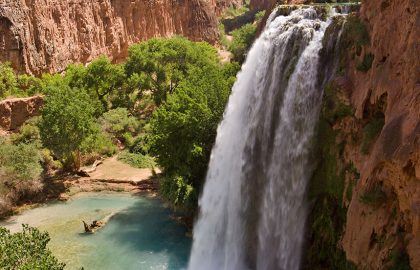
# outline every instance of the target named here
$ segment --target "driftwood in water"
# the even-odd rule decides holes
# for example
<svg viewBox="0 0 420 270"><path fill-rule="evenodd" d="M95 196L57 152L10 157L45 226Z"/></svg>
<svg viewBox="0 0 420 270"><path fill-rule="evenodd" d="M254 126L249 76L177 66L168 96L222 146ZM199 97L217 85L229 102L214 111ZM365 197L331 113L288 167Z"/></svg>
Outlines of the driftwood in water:
<svg viewBox="0 0 420 270"><path fill-rule="evenodd" d="M96 220L93 221L90 225L86 223L86 222L82 220L84 227L85 232L88 233L93 233L99 229L103 227L107 224L110 219L115 213L112 213L110 214L104 218L98 221Z"/></svg>
<svg viewBox="0 0 420 270"><path fill-rule="evenodd" d="M96 160L90 168L86 169L82 169L77 172L77 175L83 177L90 177L89 173L94 172L99 165L103 163L103 161L101 158L100 160Z"/></svg>

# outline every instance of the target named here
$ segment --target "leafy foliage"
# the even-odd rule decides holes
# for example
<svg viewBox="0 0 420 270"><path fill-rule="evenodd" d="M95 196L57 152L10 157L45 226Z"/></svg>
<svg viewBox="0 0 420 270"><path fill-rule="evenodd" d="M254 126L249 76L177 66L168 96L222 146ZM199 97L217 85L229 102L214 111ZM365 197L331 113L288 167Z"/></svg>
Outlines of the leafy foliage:
<svg viewBox="0 0 420 270"><path fill-rule="evenodd" d="M370 70L371 67L374 59L374 55L370 53L364 56L362 63L361 63L356 67L357 69L358 70L365 73Z"/></svg>
<svg viewBox="0 0 420 270"><path fill-rule="evenodd" d="M23 225L23 231L18 233L12 234L7 229L0 227L0 269L11 270L17 269L24 270L30 270L34 269L43 270L63 270L66 264L58 262L58 261L47 247L47 245L50 240L48 233L39 231L38 229Z"/></svg>
<svg viewBox="0 0 420 270"><path fill-rule="evenodd" d="M229 49L233 54L234 55L233 59L238 62L241 63L245 60L246 56L246 55L252 44L254 40L256 33L256 25L252 24L247 24L233 31L232 32L233 40L231 44L229 45Z"/></svg>
<svg viewBox="0 0 420 270"><path fill-rule="evenodd" d="M210 64L208 66L192 69L185 80L181 81L176 92L168 96L167 101L155 111L150 123L150 133L148 139L150 153L156 157L157 163L165 169L167 180L173 179L174 183L166 183L167 190L175 192L180 187L191 186L195 192L200 189L204 178L212 146L215 139L217 126L222 117L225 105L227 101L234 78L232 78L232 66L222 66ZM174 203L188 200L172 194L169 198ZM183 192L179 194L187 194Z"/></svg>
<svg viewBox="0 0 420 270"><path fill-rule="evenodd" d="M17 84L16 77L12 68L9 63L3 63L5 64L0 63L0 98L2 98L12 94L16 92L18 88L17 89Z"/></svg>
<svg viewBox="0 0 420 270"><path fill-rule="evenodd" d="M134 117L129 115L128 109L124 108L118 108L109 111L103 114L100 120L101 125L104 130L115 137L121 140L127 141L128 134L132 134L136 133L138 129L140 124L138 120Z"/></svg>
<svg viewBox="0 0 420 270"><path fill-rule="evenodd" d="M83 91L66 86L61 88L56 87L50 89L50 93L45 99L45 104L42 109L42 117L39 125L43 144L51 150L57 157L76 169L80 166L75 158L74 154L79 152L83 141L94 132L93 125L94 121L93 117L94 109L91 104L89 96Z"/></svg>
<svg viewBox="0 0 420 270"><path fill-rule="evenodd" d="M141 92L146 91L151 91L157 106L166 100L167 94L173 93L178 88L179 84L187 75L192 67L203 67L209 64L217 64L217 57L215 49L207 43L201 42L192 42L180 37L169 38L171 39L154 38L142 43L131 46L129 50L129 55L125 67L125 71L132 87L137 87Z"/></svg>
<svg viewBox="0 0 420 270"><path fill-rule="evenodd" d="M0 145L0 179L4 180L11 183L15 183L29 181L37 180L42 172L42 168L40 162L40 156L37 147L33 144L24 144L14 145L7 143L3 141Z"/></svg>
<svg viewBox="0 0 420 270"><path fill-rule="evenodd" d="M385 122L384 119L383 114L382 114L370 120L366 125L363 130L363 136L362 140L361 149L362 153L367 154L369 153L369 150L372 143L377 137L380 133L383 127Z"/></svg>
<svg viewBox="0 0 420 270"><path fill-rule="evenodd" d="M157 165L153 158L147 155L132 153L131 153L127 151L122 151L118 156L118 160L120 160L134 167L139 168L153 168Z"/></svg>
<svg viewBox="0 0 420 270"><path fill-rule="evenodd" d="M40 148L42 144L40 135L40 131L38 126L40 118L39 117L35 117L28 120L19 128L19 132L11 135L11 139L12 143L16 145L21 143L28 144L33 144L39 148Z"/></svg>

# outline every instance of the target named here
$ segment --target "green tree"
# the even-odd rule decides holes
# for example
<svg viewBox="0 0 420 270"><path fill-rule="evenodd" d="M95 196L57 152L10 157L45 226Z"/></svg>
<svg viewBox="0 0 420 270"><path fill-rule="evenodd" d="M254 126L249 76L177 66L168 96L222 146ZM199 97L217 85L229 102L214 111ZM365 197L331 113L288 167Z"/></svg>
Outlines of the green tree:
<svg viewBox="0 0 420 270"><path fill-rule="evenodd" d="M63 270L66 264L58 262L58 261L47 247L50 238L47 232L40 232L38 229L30 227L26 225L22 225L24 231L12 234L11 235L10 231L0 226L0 268L6 270L31 270L35 269L40 270Z"/></svg>
<svg viewBox="0 0 420 270"><path fill-rule="evenodd" d="M15 74L12 68L9 63L0 63L0 98L3 98L9 95L14 94L17 90L17 82Z"/></svg>
<svg viewBox="0 0 420 270"><path fill-rule="evenodd" d="M170 39L158 38L154 38L142 43L131 46L129 50L129 56L125 65L125 70L126 74L129 79L131 87L139 89L140 92L147 91L152 91L156 104L159 105L166 100L167 94L173 93L178 87L180 83L187 75L192 67L203 67L210 63L215 65L218 61L216 51L211 45L203 42L193 42L181 37L175 37Z"/></svg>
<svg viewBox="0 0 420 270"><path fill-rule="evenodd" d="M229 76L232 72L227 72L224 68L217 65L209 65L204 67L191 69L185 80L181 81L176 92L169 95L166 102L155 111L151 120L151 129L148 140L150 145L150 153L156 157L157 163L164 168L166 176L164 183L164 194L175 204L183 204L187 202L191 207L191 197L196 199L197 192L201 187L206 172L210 154L216 135L216 129L222 117L232 84L234 80Z"/></svg>
<svg viewBox="0 0 420 270"><path fill-rule="evenodd" d="M85 91L64 86L65 87L53 87L48 91L50 94L46 96L44 105L41 113L42 117L39 124L43 145L48 148L60 159L67 165L67 169L73 169L78 170L80 166L80 149L82 142L94 132L93 122L94 123L93 115L94 111L90 97Z"/></svg>
<svg viewBox="0 0 420 270"><path fill-rule="evenodd" d="M87 90L88 94L92 97L92 101L98 102L96 110L98 115L112 107L112 103L113 99L121 100L120 94L124 94L123 90L123 86L126 85L124 70L122 65L115 65L106 57L103 56L96 59L86 67L82 65L69 65L66 70L66 74L64 79L69 86L73 88L82 88ZM128 98L125 94L122 98Z"/></svg>
<svg viewBox="0 0 420 270"><path fill-rule="evenodd" d="M241 63L245 60L246 56L246 55L252 44L255 38L256 32L256 25L252 24L247 24L233 31L232 32L233 39L228 49L231 51L234 56L233 59L238 62Z"/></svg>

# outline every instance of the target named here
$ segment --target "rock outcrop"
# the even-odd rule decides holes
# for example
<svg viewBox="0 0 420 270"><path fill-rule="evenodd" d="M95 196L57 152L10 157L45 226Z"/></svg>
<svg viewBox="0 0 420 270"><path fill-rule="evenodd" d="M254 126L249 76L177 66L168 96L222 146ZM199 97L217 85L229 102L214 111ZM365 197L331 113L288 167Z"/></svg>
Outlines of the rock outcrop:
<svg viewBox="0 0 420 270"><path fill-rule="evenodd" d="M204 40L214 44L218 40L217 22L215 11L241 1L233 0L216 1L212 0L186 0L182 1L166 0L94 0L90 1L80 0L3 0L0 4L0 61L10 61L15 69L21 72L37 74L44 72L60 72L70 63L87 63L99 55L106 55L117 61L127 56L127 49L130 44L145 40L154 37L166 37L176 35L182 35L196 41Z"/></svg>
<svg viewBox="0 0 420 270"><path fill-rule="evenodd" d="M351 86L350 101L355 110L355 117L360 121L369 121L378 110L383 114L384 124L375 141L370 147L368 155L360 153L360 148L348 147L346 155L356 166L360 173L360 179L355 188L348 210L343 246L348 258L364 269L382 269L389 259L392 252L408 252L412 269L420 269L420 72L420 63L418 59L420 52L419 42L420 32L420 7L416 0L402 0L398 1L386 0L367 0L362 2L360 16L370 35L370 44L363 46L357 57L349 64L347 75ZM363 199L376 194L380 196L375 204L366 204Z"/></svg>
<svg viewBox="0 0 420 270"><path fill-rule="evenodd" d="M30 118L39 114L40 108L43 104L43 96L32 96L34 97L23 98L19 98L7 99L0 102L0 130L2 129L6 131L13 131L19 128L24 122Z"/></svg>
<svg viewBox="0 0 420 270"><path fill-rule="evenodd" d="M277 4L302 4L307 3L312 1L306 0L250 0L250 9L253 10L268 10Z"/></svg>

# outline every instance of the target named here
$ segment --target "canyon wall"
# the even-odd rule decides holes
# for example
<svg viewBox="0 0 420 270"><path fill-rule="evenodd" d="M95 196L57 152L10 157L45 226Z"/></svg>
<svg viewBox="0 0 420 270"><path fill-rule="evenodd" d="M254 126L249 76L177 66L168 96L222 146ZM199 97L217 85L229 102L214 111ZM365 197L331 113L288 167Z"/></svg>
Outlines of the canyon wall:
<svg viewBox="0 0 420 270"><path fill-rule="evenodd" d="M253 10L267 10L271 8L276 4L302 4L307 3L312 1L306 0L250 0L250 9Z"/></svg>
<svg viewBox="0 0 420 270"><path fill-rule="evenodd" d="M239 0L185 0L181 1L169 0L89 0L3 0L0 4L0 61L10 61L15 69L21 72L37 74L44 72L53 72L62 71L68 64L77 62L86 63L98 56L104 54L116 60L126 57L128 45L157 36L166 37L176 35L182 35L198 42L204 40L215 44L218 38L216 12L220 12L224 8L233 4L238 4Z"/></svg>
<svg viewBox="0 0 420 270"><path fill-rule="evenodd" d="M348 209L346 226L343 242L343 246L349 259L364 269L382 269L394 251L407 252L413 269L420 269L420 92L420 64L419 60L420 50L419 42L420 32L420 7L417 0L367 0L362 2L360 16L369 33L370 43L362 47L360 55L350 62L347 73L350 85L350 101L355 110L355 118L360 122L373 121L378 110L383 114L384 120L383 126L373 144L369 147L368 154L362 154L359 148L348 146L344 156L355 164L360 173L360 179L355 187L353 196ZM362 69L367 59L371 64L370 70ZM378 200L368 204L365 199L369 197ZM368 123L359 127L367 130Z"/></svg>

